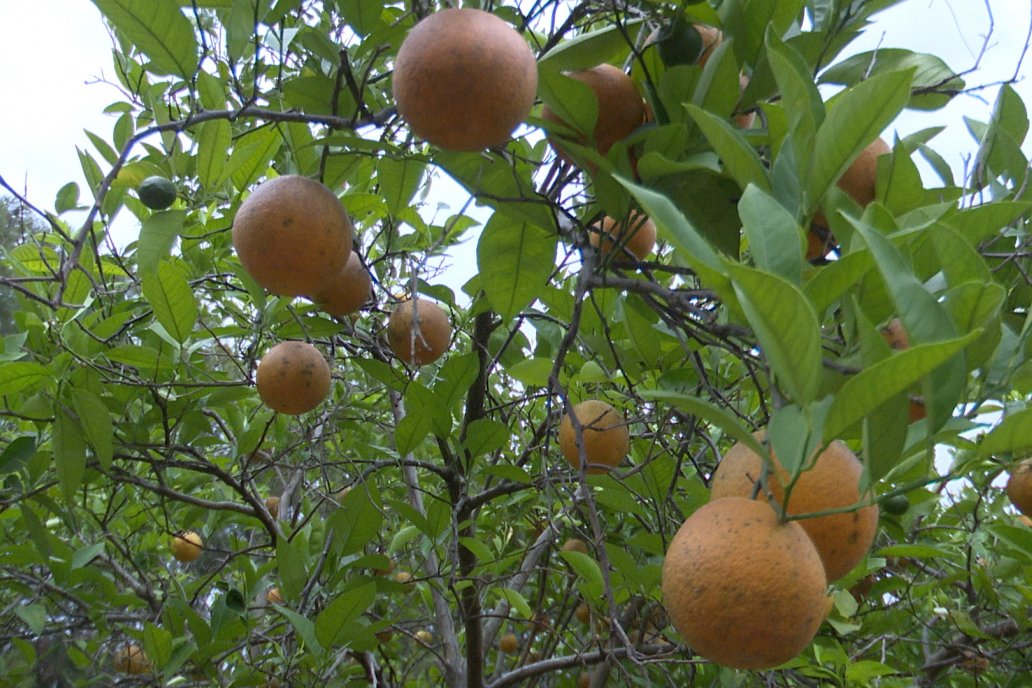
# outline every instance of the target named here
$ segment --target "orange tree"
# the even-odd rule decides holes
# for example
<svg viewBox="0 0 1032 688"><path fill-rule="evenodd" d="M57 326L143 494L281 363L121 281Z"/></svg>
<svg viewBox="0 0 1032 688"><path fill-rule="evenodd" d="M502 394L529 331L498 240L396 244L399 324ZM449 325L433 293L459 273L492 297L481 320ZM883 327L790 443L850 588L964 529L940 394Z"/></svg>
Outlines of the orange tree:
<svg viewBox="0 0 1032 688"><path fill-rule="evenodd" d="M844 59L839 54L891 0L735 0L671 3L501 3L484 7L517 31L537 61L537 101L505 145L474 151L447 151L414 136L395 108L391 74L403 39L436 5L358 0L94 0L112 29L118 99L108 107L114 125L79 153L87 186L65 185L50 209L22 197L43 222L3 246L0 284L17 302L0 361L0 667L10 685L416 685L479 686L639 685L802 686L1019 685L1031 666L1032 531L1006 502L1003 474L1032 446L1029 253L1025 106L1006 83L982 120L970 119L972 165L959 179L934 150L935 128L895 138L883 133L905 108L935 110L970 86L939 58L889 46ZM787 475L797 477L814 451L835 438L847 442L863 462L866 497L846 511L881 503L879 533L866 559L832 586L829 617L802 653L776 669L728 669L695 654L666 620L660 586L665 549L682 522L708 499L708 482L721 453L763 427ZM339 198L353 223L354 251L372 277L372 296L356 314L333 318L308 298L270 295L244 270L232 247L233 217L260 182L287 173L319 180ZM253 384L260 357L282 340L306 340L331 363L331 391L312 411L286 416L264 406ZM564 413L590 398L611 404L630 432L629 451L620 466L598 474L564 458L556 438ZM385 323L400 300L415 294L446 309L452 330L444 356L416 369L387 347ZM597 150L610 110L586 83L563 75L606 63L625 71L644 100L642 120ZM589 234L602 217L627 218L634 211L652 217L659 239L650 257L593 249ZM884 135L892 151L877 158L873 197L865 207L835 183L869 144ZM135 187L154 175L172 180L178 196L167 209L164 197L141 202ZM910 346L892 349L878 331L897 317ZM560 158L541 132L562 139ZM441 196L447 177L463 191Z"/></svg>

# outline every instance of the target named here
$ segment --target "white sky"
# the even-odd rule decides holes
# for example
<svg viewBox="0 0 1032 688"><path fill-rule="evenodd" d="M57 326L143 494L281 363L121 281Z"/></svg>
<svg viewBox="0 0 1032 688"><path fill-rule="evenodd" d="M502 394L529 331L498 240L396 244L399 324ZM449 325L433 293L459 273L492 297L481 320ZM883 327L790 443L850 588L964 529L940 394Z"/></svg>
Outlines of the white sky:
<svg viewBox="0 0 1032 688"><path fill-rule="evenodd" d="M0 115L0 175L41 207L52 208L56 191L68 181L84 183L75 148L90 146L82 129L89 129L108 140L115 119L103 114L103 108L121 98L113 86L97 81L113 75L110 58L111 42L95 6L86 0L49 0L45 2L0 1L0 24L4 34L0 42L0 64L4 64L3 87L4 102ZM940 55L955 71L971 68L988 27L986 4L994 11L995 27L992 42L979 71L967 77L969 84L987 84L1008 79L1014 73L1028 29L1030 8L1027 0L910 0L878 17L878 21L855 45L856 52L876 47L904 47ZM975 150L962 121L963 114L986 121L997 89L992 87L979 94L984 100L969 96L957 97L946 112L918 113L907 111L893 126L902 136L935 124L948 124L948 130L931 143L957 171L962 170L962 156ZM1032 84L1027 78L1016 86L1032 109ZM1023 77L1032 74L1032 56L1028 56L1019 74ZM456 209L462 202L448 203Z"/></svg>

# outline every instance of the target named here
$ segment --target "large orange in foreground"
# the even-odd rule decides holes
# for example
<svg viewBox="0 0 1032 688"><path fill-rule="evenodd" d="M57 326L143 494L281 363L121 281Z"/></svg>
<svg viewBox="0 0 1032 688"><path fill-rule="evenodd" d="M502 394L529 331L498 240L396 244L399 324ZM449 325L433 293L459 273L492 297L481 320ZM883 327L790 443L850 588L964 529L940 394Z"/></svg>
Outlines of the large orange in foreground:
<svg viewBox="0 0 1032 688"><path fill-rule="evenodd" d="M792 516L850 507L861 502L859 487L863 466L843 442L833 441L817 459L812 469L803 472L791 491L786 511ZM798 521L812 540L824 564L827 579L832 582L844 576L863 559L872 544L877 528L879 510L875 503L852 511L802 519ZM755 482L761 475L762 459L744 443L737 443L725 454L711 480L712 499L751 496ZM768 478L768 487L775 500L780 503L784 500L783 486L790 478L779 462L776 473ZM767 497L762 490L755 498L767 502ZM763 432L754 434L762 442Z"/></svg>
<svg viewBox="0 0 1032 688"><path fill-rule="evenodd" d="M256 375L256 387L262 401L271 409L289 415L298 415L312 410L328 396L331 383L331 371L326 359L312 344L300 341L285 341L271 348L258 364Z"/></svg>
<svg viewBox="0 0 1032 688"><path fill-rule="evenodd" d="M795 657L811 642L824 618L826 607L826 580L819 556L803 529L795 522L780 524L770 504L737 497L713 500L693 513L682 525L668 547L662 570L663 602L672 623L695 653L724 666L743 669L763 669L777 666Z"/></svg>
<svg viewBox="0 0 1032 688"><path fill-rule="evenodd" d="M626 456L629 450L629 430L621 414L609 404L600 400L587 400L574 406L572 410L581 426L581 435L588 474L601 474L618 465ZM559 438L560 449L568 463L575 469L579 469L581 464L581 455L576 432L569 414L564 414L560 425Z"/></svg>
<svg viewBox="0 0 1032 688"><path fill-rule="evenodd" d="M394 66L393 91L398 110L413 133L444 149L460 151L473 151L504 144L518 124L526 118L535 100L537 87L537 65L533 53L520 34L498 17L480 9L442 9L420 21L402 41Z"/></svg>
<svg viewBox="0 0 1032 688"><path fill-rule="evenodd" d="M242 204L235 217L232 229L232 242L241 263L249 275L264 288L275 294L286 296L309 296L317 292L343 269L352 247L352 224L338 197L323 184L301 176L288 175L271 179L258 186Z"/></svg>
<svg viewBox="0 0 1032 688"><path fill-rule="evenodd" d="M1032 516L1032 460L1026 459L1013 468L1010 472L1006 486L1006 491L1011 502L1021 513Z"/></svg>

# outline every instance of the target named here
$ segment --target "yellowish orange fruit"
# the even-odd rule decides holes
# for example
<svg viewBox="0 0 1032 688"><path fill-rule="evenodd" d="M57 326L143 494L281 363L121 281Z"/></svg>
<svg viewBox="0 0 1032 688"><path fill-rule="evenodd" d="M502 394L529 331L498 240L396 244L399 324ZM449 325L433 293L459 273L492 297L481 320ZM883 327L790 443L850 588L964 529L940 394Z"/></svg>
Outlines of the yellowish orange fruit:
<svg viewBox="0 0 1032 688"><path fill-rule="evenodd" d="M571 72L566 75L585 84L593 91L598 103L598 117L591 137L599 153L605 156L615 143L625 138L644 123L646 114L644 100L630 77L620 69L612 65L602 64L590 69ZM553 135L548 139L559 156L569 160L562 148L562 140ZM562 124L561 118L546 105L542 111L542 118ZM581 137L573 142L583 145L591 145Z"/></svg>
<svg viewBox="0 0 1032 688"><path fill-rule="evenodd" d="M149 660L141 647L135 644L127 644L118 649L114 655L113 660L115 671L133 675L138 675L146 673L151 670L151 665Z"/></svg>
<svg viewBox="0 0 1032 688"><path fill-rule="evenodd" d="M233 221L232 242L241 263L249 275L269 292L284 296L309 296L317 292L343 269L352 248L352 224L339 199L323 184L301 176L287 175L268 180L257 187L242 204Z"/></svg>
<svg viewBox="0 0 1032 688"><path fill-rule="evenodd" d="M258 364L256 375L256 387L263 404L276 411L290 415L298 415L312 410L328 396L331 384L331 371L326 359L313 344L300 341L286 341L278 344L268 351Z"/></svg>
<svg viewBox="0 0 1032 688"><path fill-rule="evenodd" d="M506 633L500 637L498 645L499 649L502 653L509 654L515 653L519 647L519 642L517 636L512 633Z"/></svg>
<svg viewBox="0 0 1032 688"><path fill-rule="evenodd" d="M266 597L267 602L271 604L284 605L284 598L279 588L277 587L271 587L267 590Z"/></svg>
<svg viewBox="0 0 1032 688"><path fill-rule="evenodd" d="M600 400L587 400L574 406L572 410L581 427L581 437L588 474L601 474L618 465L626 456L629 450L630 444L628 427L620 413L608 403ZM564 414L559 428L559 442L562 453L572 467L579 470L581 463L581 454L577 434L569 414Z"/></svg>
<svg viewBox="0 0 1032 688"><path fill-rule="evenodd" d="M902 322L899 318L892 318L881 330L881 334L888 345L895 350L905 350L910 348L910 342L908 334Z"/></svg>
<svg viewBox="0 0 1032 688"><path fill-rule="evenodd" d="M1012 504L1023 514L1027 516L1032 516L1032 459L1026 459L1013 468L1010 473L1006 486L1006 492Z"/></svg>
<svg viewBox="0 0 1032 688"><path fill-rule="evenodd" d="M393 577L395 582L402 584L406 584L411 582L413 577L411 573L407 571L397 571Z"/></svg>
<svg viewBox="0 0 1032 688"><path fill-rule="evenodd" d="M633 210L625 221L606 216L598 223L592 225L593 230L589 234L589 239L592 246L599 248L603 255L617 249L620 258L625 258L627 250L640 261L645 260L655 247L657 232L655 223L647 216Z"/></svg>
<svg viewBox="0 0 1032 688"><path fill-rule="evenodd" d="M756 115L756 111L752 110L751 111L738 114L733 119L736 126L741 129L748 129L752 127L755 121ZM744 73L740 71L739 79L740 96L743 95L750 82L749 77Z"/></svg>
<svg viewBox="0 0 1032 688"><path fill-rule="evenodd" d="M370 274L363 265L357 253L352 251L340 272L326 283L312 298L323 311L335 317L343 317L356 312L372 298L372 282Z"/></svg>
<svg viewBox="0 0 1032 688"><path fill-rule="evenodd" d="M819 456L811 469L801 473L790 494L786 512L791 515L801 515L850 507L861 503L859 485L863 466L843 442L833 441ZM864 558L872 543L876 532L879 512L876 503L850 511L803 519L798 521L812 540L824 564L827 579L833 582L846 574ZM756 480L761 477L762 459L744 443L737 443L725 454L711 480L712 500L728 497L748 497L752 494ZM769 477L767 486L775 501L780 504L784 501L784 487L790 477L778 461L777 468ZM768 497L761 489L756 498L766 502ZM754 434L761 442L764 435L762 431Z"/></svg>
<svg viewBox="0 0 1032 688"><path fill-rule="evenodd" d="M577 683L578 688L590 688L591 680L591 674L587 672L583 672L578 676Z"/></svg>
<svg viewBox="0 0 1032 688"><path fill-rule="evenodd" d="M433 634L429 631L424 629L416 632L415 635L415 639L419 642L425 645L429 645L433 640Z"/></svg>
<svg viewBox="0 0 1032 688"><path fill-rule="evenodd" d="M589 550L588 545L583 540L575 538L570 538L565 541L561 547L561 552L578 552L587 554Z"/></svg>
<svg viewBox="0 0 1032 688"><path fill-rule="evenodd" d="M271 496L265 499L265 504L267 509L273 518L278 518L279 514L280 497L276 496Z"/></svg>
<svg viewBox="0 0 1032 688"><path fill-rule="evenodd" d="M589 624L591 614L590 611L590 607L585 603L581 603L576 608L574 614L578 621L583 624Z"/></svg>
<svg viewBox="0 0 1032 688"><path fill-rule="evenodd" d="M203 539L199 534L193 531L185 531L174 534L171 544L172 555L176 560L187 563L194 561L200 557L203 550Z"/></svg>
<svg viewBox="0 0 1032 688"><path fill-rule="evenodd" d="M692 26L699 32L702 43L702 51L697 61L698 65L704 67L715 49L722 43L723 35L720 30L711 26L697 23Z"/></svg>
<svg viewBox="0 0 1032 688"><path fill-rule="evenodd" d="M410 366L423 366L435 361L443 355L449 346L451 335L451 327L447 313L437 305L425 299L417 298L401 302L390 315L387 327L387 341L391 350Z"/></svg>
<svg viewBox="0 0 1032 688"><path fill-rule="evenodd" d="M472 151L505 144L513 130L526 118L535 100L537 88L537 64L533 53L520 34L499 18L487 12L467 8L440 10L426 17L411 30L402 43L394 64L393 91L399 112L413 133L442 148L460 151Z"/></svg>
<svg viewBox="0 0 1032 688"><path fill-rule="evenodd" d="M791 521L781 524L770 504L738 497L729 497L709 502L688 517L671 541L662 567L662 589L664 605L674 626L697 654L724 666L743 669L762 669L774 667L795 657L810 643L825 616L827 583L819 555L800 525Z"/></svg>

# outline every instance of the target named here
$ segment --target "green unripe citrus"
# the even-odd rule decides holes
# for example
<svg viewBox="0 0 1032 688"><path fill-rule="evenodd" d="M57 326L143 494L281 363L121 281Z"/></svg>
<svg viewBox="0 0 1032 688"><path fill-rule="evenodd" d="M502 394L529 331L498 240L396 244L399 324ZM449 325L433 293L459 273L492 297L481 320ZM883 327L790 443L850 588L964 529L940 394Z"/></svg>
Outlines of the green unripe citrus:
<svg viewBox="0 0 1032 688"><path fill-rule="evenodd" d="M171 181L161 176L151 176L142 181L137 189L137 194L141 202L147 207L153 210L164 210L171 206L177 197L177 189Z"/></svg>

